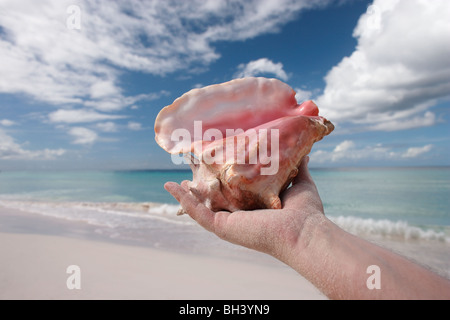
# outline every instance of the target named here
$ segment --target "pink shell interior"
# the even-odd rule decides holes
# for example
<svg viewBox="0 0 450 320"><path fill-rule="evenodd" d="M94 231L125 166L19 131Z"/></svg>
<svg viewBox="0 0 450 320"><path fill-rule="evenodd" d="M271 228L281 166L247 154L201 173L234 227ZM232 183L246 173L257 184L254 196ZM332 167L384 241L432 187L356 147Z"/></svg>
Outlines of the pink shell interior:
<svg viewBox="0 0 450 320"><path fill-rule="evenodd" d="M184 140L179 143L172 141L171 136L174 129L181 128L189 130L194 142L200 139L194 136L194 121L202 121L203 132L211 128L219 129L225 137L226 129L240 129L246 130L285 116L295 115L318 116L319 111L316 105L310 101L298 105L295 96L295 91L288 85L276 79L256 78L242 78L223 83L192 90L184 94L170 105L162 109L156 118L155 125L156 140L161 147L172 154L191 152L191 144L186 144Z"/></svg>

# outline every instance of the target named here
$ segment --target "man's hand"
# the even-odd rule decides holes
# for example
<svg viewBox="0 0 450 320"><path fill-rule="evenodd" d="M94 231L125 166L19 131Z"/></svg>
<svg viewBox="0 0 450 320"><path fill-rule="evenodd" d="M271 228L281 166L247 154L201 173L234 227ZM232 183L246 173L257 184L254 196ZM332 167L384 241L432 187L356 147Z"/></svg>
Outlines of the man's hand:
<svg viewBox="0 0 450 320"><path fill-rule="evenodd" d="M309 173L307 166L309 158L305 157L300 165L298 174L291 186L281 194L282 209L268 209L248 211L238 211L231 213L226 211L214 212L198 201L196 197L189 192L186 180L179 185L173 182L166 183L165 188L178 200L185 211L205 229L214 233L221 238L230 242L263 252L270 254L284 261L292 248L298 244L306 220L313 216L317 218L323 215L323 207L316 187Z"/></svg>

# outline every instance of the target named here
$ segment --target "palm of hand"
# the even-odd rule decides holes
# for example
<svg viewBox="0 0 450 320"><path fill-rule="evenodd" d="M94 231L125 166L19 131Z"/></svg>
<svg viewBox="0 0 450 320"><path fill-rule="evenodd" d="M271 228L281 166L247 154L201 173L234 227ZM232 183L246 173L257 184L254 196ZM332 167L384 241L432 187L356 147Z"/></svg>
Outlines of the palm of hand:
<svg viewBox="0 0 450 320"><path fill-rule="evenodd" d="M311 216L323 213L322 203L314 183L308 171L307 166L308 160L306 156L299 168L299 173L293 182L292 186L281 194L282 209L269 209L230 212L222 211L214 213L200 202L189 191L184 181L181 185L171 182L166 183L165 187L180 203L186 212L203 227L225 240L278 257L283 255L286 248L290 248L297 242L302 231L305 220Z"/></svg>

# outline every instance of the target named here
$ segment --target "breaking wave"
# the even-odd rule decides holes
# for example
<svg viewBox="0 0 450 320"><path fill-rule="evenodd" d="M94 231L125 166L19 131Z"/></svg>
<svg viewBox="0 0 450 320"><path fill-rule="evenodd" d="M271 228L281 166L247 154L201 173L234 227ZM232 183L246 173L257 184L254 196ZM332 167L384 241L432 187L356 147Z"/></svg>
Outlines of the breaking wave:
<svg viewBox="0 0 450 320"><path fill-rule="evenodd" d="M393 221L385 219L378 220L369 218L362 218L351 216L338 216L336 217L329 217L334 223L350 233L361 236L368 236L384 238L403 241L436 241L450 243L450 238L445 231L436 230L429 226L424 227L414 226L405 221ZM446 227L441 227L442 229Z"/></svg>
<svg viewBox="0 0 450 320"><path fill-rule="evenodd" d="M151 202L74 202L28 201L0 200L0 206L32 213L73 221L82 221L92 225L113 228L139 229L170 228L170 226L192 226L197 224L186 215L180 216L175 215L181 206L177 205ZM332 221L345 230L353 234L364 237L375 237L403 241L436 241L450 244L450 227L446 226L435 227L431 226L418 226L412 225L405 221L393 221L385 219L380 220L350 216L328 216Z"/></svg>
<svg viewBox="0 0 450 320"><path fill-rule="evenodd" d="M133 228L146 228L154 225L156 220L161 223L181 225L191 225L195 223L185 217L179 217L175 215L180 205L164 204L149 202L143 203L113 202L109 203L81 202L61 202L39 201L20 201L0 200L0 206L32 213L73 221L82 221L93 225L114 228L118 227Z"/></svg>

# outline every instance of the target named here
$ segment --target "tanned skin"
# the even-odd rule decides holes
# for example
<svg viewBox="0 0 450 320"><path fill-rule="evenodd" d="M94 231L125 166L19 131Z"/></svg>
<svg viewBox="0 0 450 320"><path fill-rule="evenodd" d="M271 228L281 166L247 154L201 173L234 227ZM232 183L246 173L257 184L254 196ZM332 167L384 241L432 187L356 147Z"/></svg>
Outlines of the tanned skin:
<svg viewBox="0 0 450 320"><path fill-rule="evenodd" d="M293 182L292 186L281 194L282 208L277 210L269 209L249 211L239 211L231 213L225 211L213 212L201 203L189 192L185 181L180 185L171 181L165 184L166 190L171 193L187 213L205 229L216 234L220 238L235 244L266 253L285 263L307 279L331 299L450 299L450 281L415 263L401 256L342 230L325 216L322 202L314 182L309 173L307 164L310 159L306 156L299 167L299 173ZM367 280L370 276L367 272L367 268L373 264L379 267L380 289L368 289Z"/></svg>

